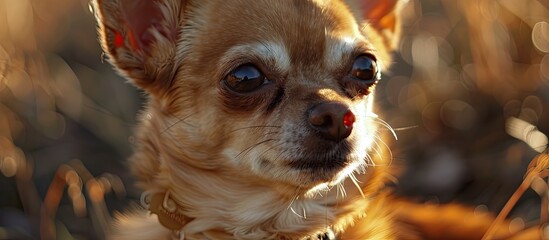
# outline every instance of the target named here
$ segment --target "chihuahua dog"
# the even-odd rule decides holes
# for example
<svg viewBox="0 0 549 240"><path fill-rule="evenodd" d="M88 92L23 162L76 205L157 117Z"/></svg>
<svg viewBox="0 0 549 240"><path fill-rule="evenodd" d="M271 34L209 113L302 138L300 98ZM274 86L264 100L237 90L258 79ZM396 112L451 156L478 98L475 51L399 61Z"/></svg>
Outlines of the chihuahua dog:
<svg viewBox="0 0 549 240"><path fill-rule="evenodd" d="M141 199L146 208L133 210L117 216L110 239L389 239L394 237L394 230L386 203L387 195L383 187L388 177L386 157L378 158L382 143L379 133L384 123L374 112L374 91L383 71L390 62L391 52L398 43L400 1L390 0L94 0L92 4L98 23L102 46L113 66L130 81L147 93L148 100L136 133L136 150L129 164L144 192Z"/></svg>

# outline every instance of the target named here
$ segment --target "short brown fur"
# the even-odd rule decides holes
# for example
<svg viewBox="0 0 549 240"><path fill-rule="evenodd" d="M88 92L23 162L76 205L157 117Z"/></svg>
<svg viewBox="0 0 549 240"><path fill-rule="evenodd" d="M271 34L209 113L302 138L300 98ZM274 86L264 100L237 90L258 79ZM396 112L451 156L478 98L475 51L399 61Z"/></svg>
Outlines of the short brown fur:
<svg viewBox="0 0 549 240"><path fill-rule="evenodd" d="M373 56L380 63L388 63L390 59L389 31L393 31L399 26L369 25L361 14L369 9L352 9L359 5L353 1L330 0L208 0L196 1L162 0L143 2L139 9L152 9L150 25L146 35L135 34L144 26L136 26L124 8L133 4L125 0L95 0L93 4L97 15L104 48L114 66L131 81L146 91L150 97L138 127L136 152L129 162L133 173L139 178L138 185L147 192L169 193L178 213L191 219L181 230L169 229L159 224L154 215L146 215L147 209L120 215L110 238L117 239L165 239L181 232L188 239L305 239L333 231L344 239L389 239L394 237L389 211L382 206L388 197L383 187L389 176L386 167L388 158L381 156L378 132L379 123L372 107L374 85L344 80L357 57L363 55ZM325 139L306 120L311 108L327 102L346 106L357 117L351 134L341 144ZM224 83L225 76L243 64L252 64L265 74L268 83L249 93L234 92ZM342 163L332 168L307 169L307 164L292 164L298 162L329 161L333 158ZM123 33L123 44L118 45L112 36L118 33ZM359 222L360 229L352 228ZM388 10L387 15L396 14Z"/></svg>

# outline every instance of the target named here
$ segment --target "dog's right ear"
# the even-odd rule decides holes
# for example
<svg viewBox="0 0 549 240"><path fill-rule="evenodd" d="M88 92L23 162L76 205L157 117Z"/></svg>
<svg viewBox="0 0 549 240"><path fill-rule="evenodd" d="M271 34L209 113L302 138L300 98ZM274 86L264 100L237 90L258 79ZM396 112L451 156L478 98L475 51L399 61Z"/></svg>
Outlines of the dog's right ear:
<svg viewBox="0 0 549 240"><path fill-rule="evenodd" d="M109 60L118 70L135 84L152 94L161 94L170 87L178 64L176 54L176 44L178 39L180 23L185 5L186 0L93 0L92 4L98 24L100 38L103 49L108 56Z"/></svg>
<svg viewBox="0 0 549 240"><path fill-rule="evenodd" d="M378 32L381 36L388 50L395 50L398 46L400 36L401 24L401 11L408 1L409 0L345 0L354 12L355 15L359 16L359 19L366 20L366 23Z"/></svg>

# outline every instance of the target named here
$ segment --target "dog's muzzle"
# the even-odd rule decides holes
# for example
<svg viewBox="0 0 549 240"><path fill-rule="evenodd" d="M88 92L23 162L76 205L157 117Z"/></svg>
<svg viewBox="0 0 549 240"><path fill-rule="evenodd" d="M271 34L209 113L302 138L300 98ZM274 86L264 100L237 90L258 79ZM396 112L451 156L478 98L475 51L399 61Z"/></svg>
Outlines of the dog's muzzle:
<svg viewBox="0 0 549 240"><path fill-rule="evenodd" d="M351 134L355 120L355 116L348 106L339 102L323 102L311 107L308 111L308 120L309 124L314 130L318 131L323 138L337 142L339 142L347 137Z"/></svg>

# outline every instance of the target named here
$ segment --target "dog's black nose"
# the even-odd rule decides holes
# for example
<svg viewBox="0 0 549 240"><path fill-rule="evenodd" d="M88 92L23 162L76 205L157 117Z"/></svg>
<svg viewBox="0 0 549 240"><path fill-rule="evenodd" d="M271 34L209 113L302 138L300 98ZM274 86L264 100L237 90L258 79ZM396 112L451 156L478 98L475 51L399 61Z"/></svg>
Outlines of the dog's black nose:
<svg viewBox="0 0 549 240"><path fill-rule="evenodd" d="M310 124L315 130L319 131L322 136L328 139L338 142L348 137L351 133L355 120L355 116L348 106L342 103L336 102L325 102L311 107L308 111L308 120Z"/></svg>

